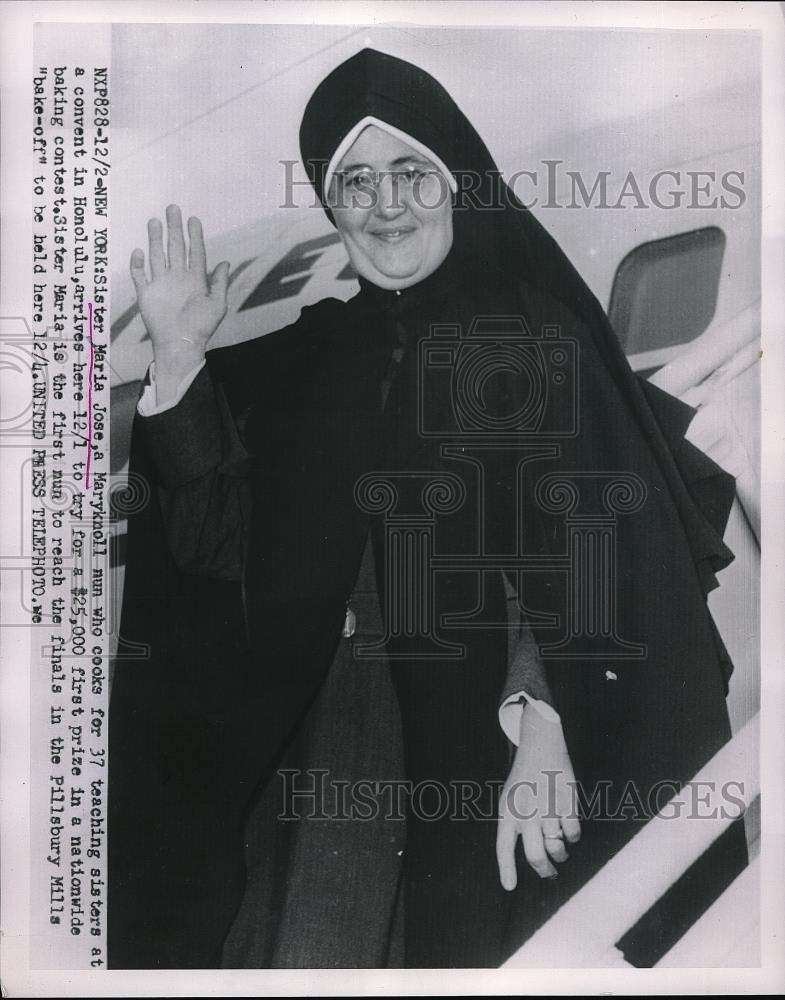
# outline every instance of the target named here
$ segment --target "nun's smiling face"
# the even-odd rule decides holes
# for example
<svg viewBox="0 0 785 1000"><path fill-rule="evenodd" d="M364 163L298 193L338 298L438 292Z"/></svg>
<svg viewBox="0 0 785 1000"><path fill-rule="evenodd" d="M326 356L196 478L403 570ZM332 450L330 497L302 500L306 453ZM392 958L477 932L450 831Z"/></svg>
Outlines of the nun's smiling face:
<svg viewBox="0 0 785 1000"><path fill-rule="evenodd" d="M352 265L360 276L385 289L400 289L418 283L438 268L451 248L453 237L451 192L446 179L435 164L400 139L374 125L369 125L361 133L339 163L330 186L329 202L338 231L342 238Z"/></svg>

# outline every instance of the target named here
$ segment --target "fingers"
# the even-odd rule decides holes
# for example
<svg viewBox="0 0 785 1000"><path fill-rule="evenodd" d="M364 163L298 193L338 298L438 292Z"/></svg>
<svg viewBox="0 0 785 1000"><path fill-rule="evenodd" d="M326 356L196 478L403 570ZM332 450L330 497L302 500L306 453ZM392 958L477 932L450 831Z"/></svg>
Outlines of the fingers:
<svg viewBox="0 0 785 1000"><path fill-rule="evenodd" d="M568 859L568 855L564 843L562 830L558 819L545 819L542 823L542 837L545 850L552 860L558 863L562 863Z"/></svg>
<svg viewBox="0 0 785 1000"><path fill-rule="evenodd" d="M230 265L228 261L223 261L216 266L211 275L209 281L209 297L221 303L225 303L226 299Z"/></svg>
<svg viewBox="0 0 785 1000"><path fill-rule="evenodd" d="M163 227L161 221L156 218L148 220L147 226L148 232L149 252L151 276L154 279L162 274L166 268L166 263L163 248Z"/></svg>
<svg viewBox="0 0 785 1000"><path fill-rule="evenodd" d="M517 883L517 874L515 860L515 848L518 832L515 824L509 816L500 816L497 826L496 852L500 881L503 888L508 891L515 890Z"/></svg>
<svg viewBox="0 0 785 1000"><path fill-rule="evenodd" d="M186 251L182 223L182 216L179 206L172 204L167 207L166 212L167 227L168 231L167 248L168 262L170 269L185 268L186 264Z"/></svg>
<svg viewBox="0 0 785 1000"><path fill-rule="evenodd" d="M183 229L182 216L179 206L173 204L166 207L167 237L167 247L165 256L163 242L163 223L155 217L147 222L151 276L154 280L167 269L188 268L204 275L206 268L206 256L203 232L200 220L194 216L188 219L189 247L187 251ZM139 252L141 256L141 265L137 264L139 258L132 257L132 268L138 272L138 266L144 267L143 253Z"/></svg>
<svg viewBox="0 0 785 1000"><path fill-rule="evenodd" d="M190 217L187 222L189 241L189 255L188 266L190 270L198 271L201 275L206 272L206 257L202 226L200 220L195 217Z"/></svg>
<svg viewBox="0 0 785 1000"><path fill-rule="evenodd" d="M568 842L574 844L580 840L581 834L581 826L577 817L562 817L561 822L561 827Z"/></svg>
<svg viewBox="0 0 785 1000"><path fill-rule="evenodd" d="M130 274L138 296L141 289L146 286L147 282L144 266L144 252L137 247L132 253L130 261Z"/></svg>
<svg viewBox="0 0 785 1000"><path fill-rule="evenodd" d="M541 827L538 819L523 823L521 831L525 856L528 863L541 878L552 878L558 874L554 866L549 859L545 847Z"/></svg>

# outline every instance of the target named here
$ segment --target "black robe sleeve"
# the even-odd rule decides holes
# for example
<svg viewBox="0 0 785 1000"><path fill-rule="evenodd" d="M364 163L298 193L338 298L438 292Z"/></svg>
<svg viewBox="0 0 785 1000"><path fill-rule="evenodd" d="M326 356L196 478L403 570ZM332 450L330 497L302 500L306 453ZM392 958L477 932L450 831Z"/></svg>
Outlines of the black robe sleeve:
<svg viewBox="0 0 785 1000"><path fill-rule="evenodd" d="M178 568L185 572L226 580L238 580L241 576L245 538L251 506L246 474L248 458L239 430L231 413L222 386L214 384L209 369L204 367L178 404L161 413L146 417L138 416L136 432L141 436L156 475L156 490L169 549Z"/></svg>

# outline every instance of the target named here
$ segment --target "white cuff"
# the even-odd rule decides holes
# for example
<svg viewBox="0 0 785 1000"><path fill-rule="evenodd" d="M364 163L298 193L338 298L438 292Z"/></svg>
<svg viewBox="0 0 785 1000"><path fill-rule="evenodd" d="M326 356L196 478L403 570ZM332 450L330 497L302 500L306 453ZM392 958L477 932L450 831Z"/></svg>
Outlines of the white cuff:
<svg viewBox="0 0 785 1000"><path fill-rule="evenodd" d="M516 747L519 743L520 719L524 708L524 700L546 720L553 723L560 724L560 717L553 707L543 700L533 698L523 691L510 695L500 706L498 715L500 724L505 734Z"/></svg>
<svg viewBox="0 0 785 1000"><path fill-rule="evenodd" d="M196 377L205 365L204 359L180 381L177 391L173 399L164 404L158 405L157 398L155 376L155 362L151 363L149 373L149 384L145 387L136 409L140 415L146 417L156 415L176 406L182 399Z"/></svg>

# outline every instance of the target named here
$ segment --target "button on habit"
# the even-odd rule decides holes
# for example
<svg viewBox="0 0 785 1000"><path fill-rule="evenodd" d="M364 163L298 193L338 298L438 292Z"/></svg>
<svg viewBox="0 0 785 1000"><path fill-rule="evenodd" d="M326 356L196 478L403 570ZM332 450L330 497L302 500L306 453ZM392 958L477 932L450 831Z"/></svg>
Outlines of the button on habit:
<svg viewBox="0 0 785 1000"><path fill-rule="evenodd" d="M351 608L347 608L344 626L343 625L342 636L348 638L354 636L356 629L356 616L354 612Z"/></svg>

